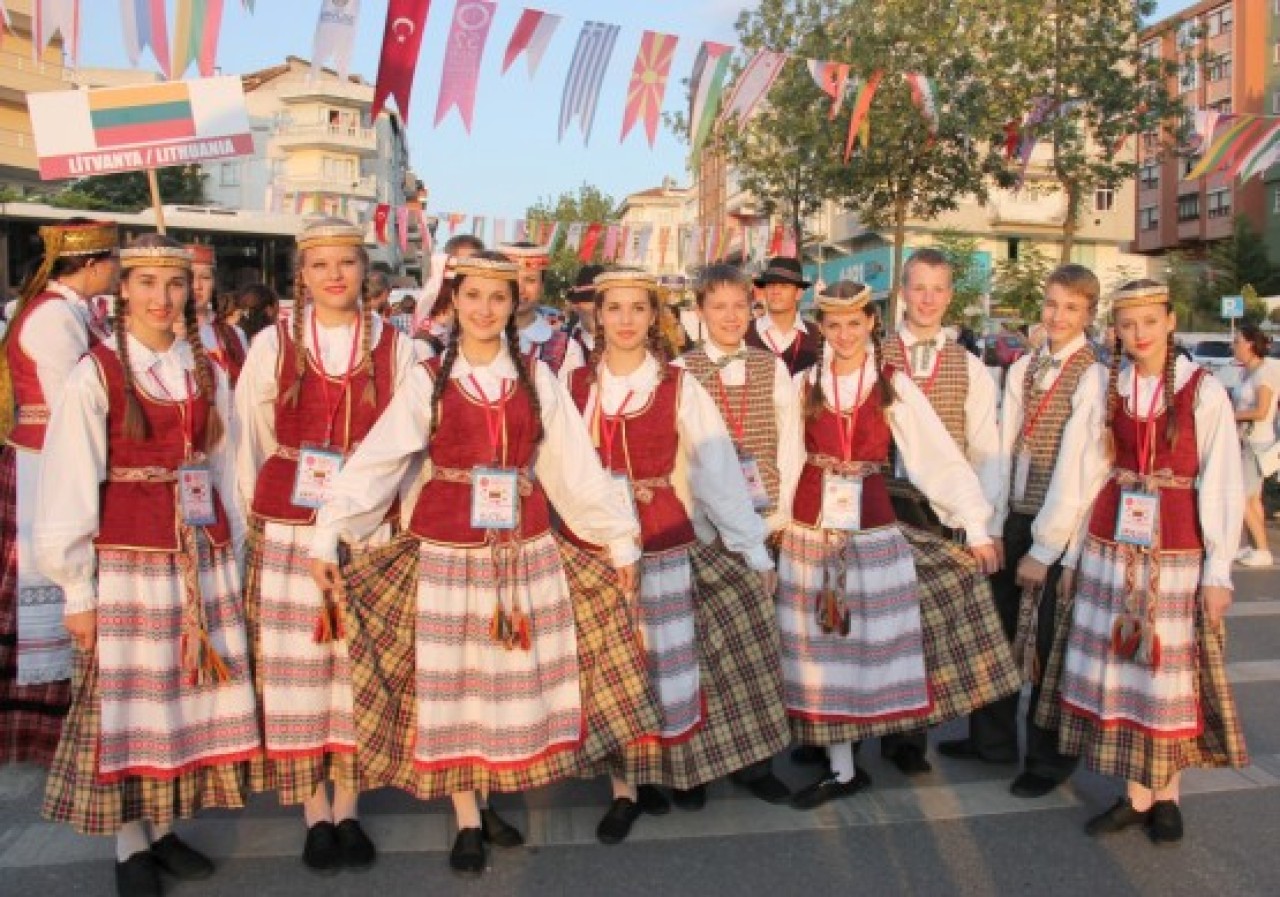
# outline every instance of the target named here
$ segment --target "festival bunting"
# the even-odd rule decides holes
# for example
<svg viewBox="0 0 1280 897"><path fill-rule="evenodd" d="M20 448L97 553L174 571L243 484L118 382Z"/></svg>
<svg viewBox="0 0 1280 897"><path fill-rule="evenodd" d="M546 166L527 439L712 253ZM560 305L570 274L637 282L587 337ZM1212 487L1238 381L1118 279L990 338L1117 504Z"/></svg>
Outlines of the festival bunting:
<svg viewBox="0 0 1280 897"><path fill-rule="evenodd" d="M616 261L619 248L620 227L616 225L608 225L606 231L603 253L603 261L610 262Z"/></svg>
<svg viewBox="0 0 1280 897"><path fill-rule="evenodd" d="M632 128L638 120L644 120L649 146L654 146L661 109L678 38L672 35L649 31L645 31L634 63L628 90L620 143L624 142Z"/></svg>
<svg viewBox="0 0 1280 897"><path fill-rule="evenodd" d="M451 108L457 107L466 131L470 133L480 67L496 5L492 0L457 0L452 26L448 40L434 125L438 126Z"/></svg>
<svg viewBox="0 0 1280 897"><path fill-rule="evenodd" d="M671 234L671 228L668 226L664 226L658 229L658 243L659 265L660 269L665 267L668 250Z"/></svg>
<svg viewBox="0 0 1280 897"><path fill-rule="evenodd" d="M396 209L397 229L399 246L402 254L407 252L409 243L410 210L406 207L400 207Z"/></svg>
<svg viewBox="0 0 1280 897"><path fill-rule="evenodd" d="M309 80L315 80L326 61L332 61L339 79L343 81L347 79L356 36L360 0L324 0L320 10L313 43L312 66Z"/></svg>
<svg viewBox="0 0 1280 897"><path fill-rule="evenodd" d="M143 50L150 46L162 71L168 79L171 63L168 41L165 7L163 0L121 0L122 29L126 52L131 64L137 67Z"/></svg>
<svg viewBox="0 0 1280 897"><path fill-rule="evenodd" d="M388 97L394 97L401 119L407 123L413 80L431 0L390 0L388 9L370 118L375 121L383 109Z"/></svg>
<svg viewBox="0 0 1280 897"><path fill-rule="evenodd" d="M580 249L586 225L582 222L571 222L567 230L566 241L566 249L576 253Z"/></svg>
<svg viewBox="0 0 1280 897"><path fill-rule="evenodd" d="M390 215L390 206L386 203L380 203L375 207L374 218L376 239L380 244L384 244L388 242L387 226Z"/></svg>
<svg viewBox="0 0 1280 897"><path fill-rule="evenodd" d="M212 77L215 72L215 64L224 0L177 0L175 11L175 22L173 32L171 78L182 78L192 63L196 63L202 77Z"/></svg>
<svg viewBox="0 0 1280 897"><path fill-rule="evenodd" d="M859 88L852 112L843 160L848 163L852 155L854 140L860 138L864 151L869 143L869 111L876 92L883 77L883 70L876 70Z"/></svg>
<svg viewBox="0 0 1280 897"><path fill-rule="evenodd" d="M589 21L583 25L564 87L559 122L559 139L562 141L569 124L575 116L578 118L585 145L589 142L600 90L620 29L618 25Z"/></svg>
<svg viewBox="0 0 1280 897"><path fill-rule="evenodd" d="M737 117L744 123L750 119L759 103L767 94L781 73L788 57L784 53L763 49L753 56L734 83L721 115L721 122Z"/></svg>
<svg viewBox="0 0 1280 897"><path fill-rule="evenodd" d="M503 75L521 54L525 54L529 77L534 77L551 39L563 17L533 9L524 9L508 43L504 58L502 70Z"/></svg>
<svg viewBox="0 0 1280 897"><path fill-rule="evenodd" d="M936 134L938 129L939 121L936 96L936 88L933 80L925 75L916 73L909 73L904 76L910 90L913 102L919 109L929 128L930 134Z"/></svg>
<svg viewBox="0 0 1280 897"><path fill-rule="evenodd" d="M463 213L454 212L448 214L448 225L451 237L459 234L461 226L465 221L467 216Z"/></svg>
<svg viewBox="0 0 1280 897"><path fill-rule="evenodd" d="M33 58L38 61L42 53L52 40L55 33L61 33L64 49L74 67L78 58L80 22L80 0L33 0L32 13L32 46Z"/></svg>
<svg viewBox="0 0 1280 897"><path fill-rule="evenodd" d="M810 59L807 62L810 73L818 87L832 99L829 120L835 120L846 96L851 65Z"/></svg>
<svg viewBox="0 0 1280 897"><path fill-rule="evenodd" d="M732 46L704 41L698 52L691 77L689 126L692 157L696 166L704 142L709 135L719 109L731 56Z"/></svg>
<svg viewBox="0 0 1280 897"><path fill-rule="evenodd" d="M1280 158L1280 121L1272 120L1266 132L1255 143L1253 148L1243 156L1233 173L1242 182L1247 181L1256 175L1264 173Z"/></svg>
<svg viewBox="0 0 1280 897"><path fill-rule="evenodd" d="M0 0L0 39L6 34L12 35L13 31L13 27L11 19L4 0Z"/></svg>
<svg viewBox="0 0 1280 897"><path fill-rule="evenodd" d="M486 234L486 218L483 216L473 216L471 231L472 235L483 241L485 240Z"/></svg>
<svg viewBox="0 0 1280 897"><path fill-rule="evenodd" d="M497 218L494 220L493 233L493 239L494 245L500 245L507 242L506 235L506 227L507 221L503 218Z"/></svg>
<svg viewBox="0 0 1280 897"><path fill-rule="evenodd" d="M597 223L591 223L586 226L579 251L579 259L585 264L593 261L604 225Z"/></svg>

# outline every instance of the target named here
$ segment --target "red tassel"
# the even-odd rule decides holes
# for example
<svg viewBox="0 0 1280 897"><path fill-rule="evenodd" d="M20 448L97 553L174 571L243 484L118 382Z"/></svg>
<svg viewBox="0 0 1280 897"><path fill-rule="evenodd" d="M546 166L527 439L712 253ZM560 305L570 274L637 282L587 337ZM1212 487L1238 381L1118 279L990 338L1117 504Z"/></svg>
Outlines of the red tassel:
<svg viewBox="0 0 1280 897"><path fill-rule="evenodd" d="M489 632L491 640L498 642L502 642L502 609L500 604L495 603L490 625Z"/></svg>
<svg viewBox="0 0 1280 897"><path fill-rule="evenodd" d="M333 623L329 604L327 600L318 613L313 631L313 642L317 644L326 644L334 641Z"/></svg>
<svg viewBox="0 0 1280 897"><path fill-rule="evenodd" d="M513 614L514 620L514 638L516 643L522 651L531 651L531 628L528 616L522 612L519 608L516 608Z"/></svg>

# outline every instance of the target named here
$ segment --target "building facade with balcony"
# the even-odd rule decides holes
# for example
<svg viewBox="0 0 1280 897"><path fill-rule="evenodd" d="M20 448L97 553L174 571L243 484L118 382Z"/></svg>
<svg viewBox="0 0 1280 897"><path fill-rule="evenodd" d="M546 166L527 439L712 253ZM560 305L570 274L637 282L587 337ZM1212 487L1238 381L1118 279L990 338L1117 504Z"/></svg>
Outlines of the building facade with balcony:
<svg viewBox="0 0 1280 897"><path fill-rule="evenodd" d="M677 186L672 178L667 178L661 186L629 195L621 203L617 215L620 224L632 234L632 245L626 248L628 261L657 276L684 274L680 256L680 235L682 226L686 224L686 215L693 194L691 189ZM641 258L638 231L645 227L653 228L646 252Z"/></svg>
<svg viewBox="0 0 1280 897"><path fill-rule="evenodd" d="M0 186L23 193L41 184L31 124L25 96L29 93L71 89L76 86L73 70L64 65L62 41L60 34L43 50L38 59L34 58L32 42L32 14L33 0L10 0L6 4L13 30L7 30L0 42Z"/></svg>

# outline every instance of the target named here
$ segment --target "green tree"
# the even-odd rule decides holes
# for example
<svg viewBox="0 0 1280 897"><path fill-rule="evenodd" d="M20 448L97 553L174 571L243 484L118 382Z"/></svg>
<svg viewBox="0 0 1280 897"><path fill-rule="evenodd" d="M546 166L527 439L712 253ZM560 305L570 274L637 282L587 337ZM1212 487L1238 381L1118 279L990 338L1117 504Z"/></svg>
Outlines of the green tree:
<svg viewBox="0 0 1280 897"><path fill-rule="evenodd" d="M978 263L978 239L953 230L943 230L934 236L934 247L946 257L952 269L953 285L953 296L943 320L948 324L964 324L971 316L965 313L969 307L981 307L988 288Z"/></svg>
<svg viewBox="0 0 1280 897"><path fill-rule="evenodd" d="M1265 240L1246 216L1238 216L1234 219L1232 237L1211 243L1207 255L1208 268L1212 271L1213 285L1220 290L1222 295L1235 295L1240 293L1246 285L1252 285L1259 295L1272 295L1280 291L1280 274L1270 261Z"/></svg>
<svg viewBox="0 0 1280 897"><path fill-rule="evenodd" d="M530 229L541 222L558 222L566 227L572 222L607 222L614 219L617 206L616 201L598 187L584 182L576 191L565 191L556 197L545 197L527 209L526 218ZM568 248L566 241L562 241L552 255L546 278L546 295L550 298L562 302L574 280L581 263L576 252Z"/></svg>
<svg viewBox="0 0 1280 897"><path fill-rule="evenodd" d="M1173 251L1166 257L1168 266L1166 281L1170 290L1171 303L1178 316L1180 328L1189 331L1217 330L1221 325L1217 300L1213 295L1212 281L1206 261L1183 251Z"/></svg>
<svg viewBox="0 0 1280 897"><path fill-rule="evenodd" d="M153 204L146 173L141 171L88 177L76 180L50 198L52 204L70 208L82 208L124 212L136 212ZM207 176L198 165L160 168L157 173L161 199L164 204L201 205L205 204L204 183Z"/></svg>
<svg viewBox="0 0 1280 897"><path fill-rule="evenodd" d="M1039 310L1043 300L1045 282L1054 264L1038 247L1024 247L1016 259L1005 259L997 263L993 281L992 299L993 311L1015 314L1024 321L1030 322L1039 320Z"/></svg>

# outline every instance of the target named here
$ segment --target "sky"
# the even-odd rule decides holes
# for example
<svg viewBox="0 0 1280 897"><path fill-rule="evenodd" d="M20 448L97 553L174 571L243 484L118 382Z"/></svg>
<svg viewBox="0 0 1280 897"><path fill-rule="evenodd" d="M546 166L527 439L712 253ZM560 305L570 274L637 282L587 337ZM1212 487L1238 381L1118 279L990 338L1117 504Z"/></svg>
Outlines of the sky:
<svg viewBox="0 0 1280 897"><path fill-rule="evenodd" d="M531 204L590 182L618 200L633 192L661 185L665 176L687 185L686 146L662 126L652 150L639 123L623 144L619 142L626 88L644 29L680 36L663 109L683 109L685 94L681 81L688 77L701 40L735 43L734 21L751 0L500 0L482 63L471 134L466 131L456 110L434 127L438 81L454 5L450 0L434 0L428 19L408 114L408 134L413 170L429 186L431 211L521 219ZM320 0L256 0L253 15L237 0L226 0L217 63L223 74L242 74L277 64L290 54L310 59ZM557 138L561 93L581 25L589 18L622 26L604 81L589 144L585 146L577 122L571 123L561 143ZM118 2L88 0L82 4L81 66L127 67ZM564 16L534 80L530 80L522 60L501 76L502 56L515 23L525 5ZM375 82L388 0L362 0L351 72ZM1191 0L1160 0L1157 17L1187 6ZM148 49L139 62L141 68L157 69Z"/></svg>

